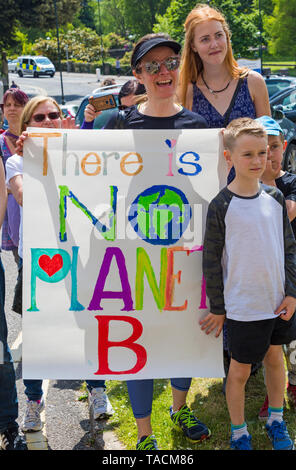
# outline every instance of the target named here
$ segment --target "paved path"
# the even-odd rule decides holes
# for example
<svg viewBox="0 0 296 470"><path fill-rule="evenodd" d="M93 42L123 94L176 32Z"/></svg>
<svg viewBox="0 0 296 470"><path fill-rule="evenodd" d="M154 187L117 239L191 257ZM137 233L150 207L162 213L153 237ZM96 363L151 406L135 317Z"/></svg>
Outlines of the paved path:
<svg viewBox="0 0 296 470"><path fill-rule="evenodd" d="M39 432L25 434L29 450L124 450L123 446L118 440L107 424L106 420L90 423L87 400L82 401L78 399L86 393L82 388L83 382L76 380L57 380L43 380L43 389L46 407L42 413L43 429ZM24 415L26 398L24 392L23 381L21 377L22 343L21 320L19 315L11 311L13 293L17 272L15 263L11 253L3 251L1 255L6 277L6 314L8 322L9 336L9 342L12 352L16 371L19 406L19 425Z"/></svg>

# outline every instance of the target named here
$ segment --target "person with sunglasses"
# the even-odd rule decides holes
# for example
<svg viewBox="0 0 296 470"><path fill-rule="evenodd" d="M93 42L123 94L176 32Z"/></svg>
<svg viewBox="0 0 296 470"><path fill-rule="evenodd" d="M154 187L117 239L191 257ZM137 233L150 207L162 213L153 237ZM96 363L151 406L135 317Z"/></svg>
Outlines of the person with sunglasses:
<svg viewBox="0 0 296 470"><path fill-rule="evenodd" d="M146 92L144 99L138 104L117 112L113 113L104 129L198 129L207 127L205 120L199 115L188 110L176 102L176 92L178 81L178 70L180 63L180 55L181 45L163 33L147 34L139 40L132 53L131 60L131 66L135 77L140 84L144 85ZM148 450L157 449L157 442L152 430L151 417L153 398L153 379L145 380L131 380L127 381L128 392L138 431L138 439L136 447L139 450ZM191 383L191 378L171 378L173 404L170 410L170 415L173 423L179 427L187 438L196 442L202 441L210 436L210 432L206 425L197 419L186 404L186 399Z"/></svg>
<svg viewBox="0 0 296 470"><path fill-rule="evenodd" d="M20 261L19 274L17 284L22 291L22 215L23 193L23 159L22 155L23 143L28 138L27 127L76 129L80 127L75 124L75 119L68 117L64 118L61 109L55 100L47 96L36 96L28 102L23 111L21 118L20 129L21 135L17 147L18 153L10 157L6 163L6 170L7 174L6 179L7 185L15 197L21 209L21 215L19 241L19 253ZM22 425L23 432L37 431L41 429L42 425L40 414L44 407L42 384L42 380L24 380L25 390L27 397L26 409ZM104 392L105 388L105 382L101 380L86 381L91 395L95 419L109 416L113 414L113 410L107 396Z"/></svg>

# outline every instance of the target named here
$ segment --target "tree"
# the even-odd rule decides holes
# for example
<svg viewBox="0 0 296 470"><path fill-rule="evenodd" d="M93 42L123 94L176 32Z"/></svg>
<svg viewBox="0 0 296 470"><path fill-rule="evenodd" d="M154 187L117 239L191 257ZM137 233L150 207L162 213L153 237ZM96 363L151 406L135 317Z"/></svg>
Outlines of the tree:
<svg viewBox="0 0 296 470"><path fill-rule="evenodd" d="M98 53L100 45L100 41L98 36L95 31L94 31L89 28L72 28L60 33L59 38L61 55L66 58L66 48L68 51L68 55L70 59L74 58L77 60L88 62L96 61L98 58ZM33 51L37 54L45 55L54 62L56 62L58 58L57 53L57 39L53 34L50 39L39 39L33 46Z"/></svg>
<svg viewBox="0 0 296 470"><path fill-rule="evenodd" d="M141 0L139 3L139 0L119 0L122 6L127 27L130 32L138 37L140 37L147 33L151 33L155 24L157 15L161 15L165 13L167 8L171 2L168 0Z"/></svg>
<svg viewBox="0 0 296 470"><path fill-rule="evenodd" d="M269 44L269 49L271 53L279 56L295 58L296 54L295 42L296 32L296 0L274 0L273 2L274 6L273 17L269 18L268 27L271 36L271 40Z"/></svg>
<svg viewBox="0 0 296 470"><path fill-rule="evenodd" d="M82 26L90 28L94 30L96 29L95 20L95 13L94 6L93 2L89 2L88 0L82 0L81 4L81 8L78 12L76 16L76 21L75 19L73 23L76 27L76 22L80 27Z"/></svg>
<svg viewBox="0 0 296 470"><path fill-rule="evenodd" d="M9 49L17 46L16 33L18 26L37 27L41 30L46 30L51 27L55 27L56 21L54 4L54 0L0 0L0 13L1 35L0 39L1 63L1 75L5 90L8 86L8 74L6 53ZM56 0L57 11L59 18L59 24L61 25L71 21L81 5L79 0Z"/></svg>
<svg viewBox="0 0 296 470"><path fill-rule="evenodd" d="M258 28L259 24L258 11L253 2L246 0L212 0L211 6L218 8L226 18L232 34L232 44L235 55L239 55L250 54L250 48L258 47ZM196 0L173 0L163 16L157 15L157 23L154 27L154 32L161 31L166 32L178 41L183 42L184 38L184 29L183 25L188 14L196 5ZM206 1L200 1L200 3L209 3Z"/></svg>
<svg viewBox="0 0 296 470"><path fill-rule="evenodd" d="M153 29L153 26L156 21L156 15L165 13L166 9L170 5L170 0L101 0L100 3L101 19L101 23L103 34L114 32L127 39L130 35L139 37L147 33L151 33ZM92 7L95 13L96 31L100 34L98 7L98 0L90 0L89 3Z"/></svg>
<svg viewBox="0 0 296 470"><path fill-rule="evenodd" d="M21 16L18 18L21 24L25 26L38 26L40 30L46 30L55 27L56 23L55 10L55 4L54 0L19 0L18 2L21 12ZM71 22L77 12L81 7L81 0L56 0L56 3L59 25L63 25Z"/></svg>

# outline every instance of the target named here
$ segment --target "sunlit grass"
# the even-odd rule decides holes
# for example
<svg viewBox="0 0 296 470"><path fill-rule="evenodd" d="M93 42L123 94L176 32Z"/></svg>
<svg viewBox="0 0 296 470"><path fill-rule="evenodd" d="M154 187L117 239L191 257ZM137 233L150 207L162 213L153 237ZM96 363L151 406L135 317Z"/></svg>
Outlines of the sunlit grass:
<svg viewBox="0 0 296 470"><path fill-rule="evenodd" d="M174 427L169 415L169 408L171 404L171 393L170 380L155 380L154 387L154 396L152 416L152 426L160 449L165 450L189 449L196 450L229 450L230 422L225 397L222 392L222 379L193 379L187 402L197 417L211 429L211 438L201 443L192 443L184 437L181 431ZM137 429L130 405L125 382L109 381L107 385L107 391L115 412L114 416L108 421L107 428L113 430L127 449L135 449L137 438ZM252 436L253 448L257 450L271 450L271 444L265 431L265 423L258 420L258 413L265 397L265 390L262 369L254 376L250 377L246 389L246 398L245 415L249 431ZM284 415L291 437L295 440L296 434L296 427L295 410L289 406L288 400Z"/></svg>

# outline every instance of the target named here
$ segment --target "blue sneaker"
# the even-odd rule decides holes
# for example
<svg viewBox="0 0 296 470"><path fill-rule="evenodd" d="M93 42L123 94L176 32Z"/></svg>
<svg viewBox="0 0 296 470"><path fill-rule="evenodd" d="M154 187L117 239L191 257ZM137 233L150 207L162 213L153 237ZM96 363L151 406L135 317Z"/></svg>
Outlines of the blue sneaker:
<svg viewBox="0 0 296 470"><path fill-rule="evenodd" d="M283 421L279 422L274 420L271 425L266 424L266 428L268 436L272 442L273 450L294 450L294 444L288 433L285 422Z"/></svg>
<svg viewBox="0 0 296 470"><path fill-rule="evenodd" d="M136 450L158 450L157 443L157 442L154 435L150 434L152 435L147 436L143 436L139 442L137 443Z"/></svg>
<svg viewBox="0 0 296 470"><path fill-rule="evenodd" d="M245 433L244 435L240 437L241 438L235 440L233 439L233 435L231 435L230 446L231 449L234 450L253 450L251 444L251 435L248 435L248 437Z"/></svg>
<svg viewBox="0 0 296 470"><path fill-rule="evenodd" d="M210 437L211 433L207 426L197 419L187 405L183 405L183 407L178 411L174 413L172 407L170 407L170 416L174 424L183 431L183 434L189 439L194 442L200 442Z"/></svg>

